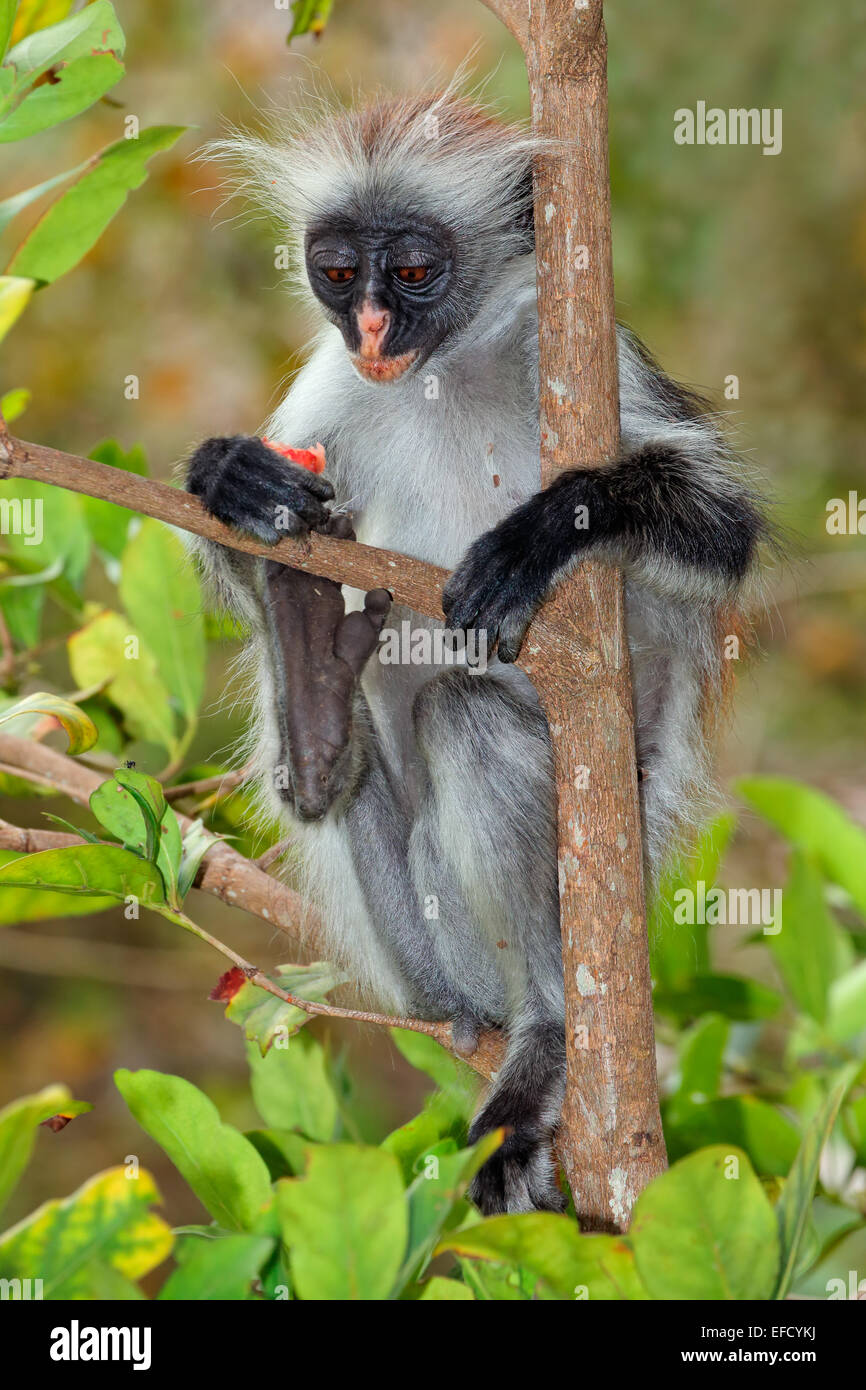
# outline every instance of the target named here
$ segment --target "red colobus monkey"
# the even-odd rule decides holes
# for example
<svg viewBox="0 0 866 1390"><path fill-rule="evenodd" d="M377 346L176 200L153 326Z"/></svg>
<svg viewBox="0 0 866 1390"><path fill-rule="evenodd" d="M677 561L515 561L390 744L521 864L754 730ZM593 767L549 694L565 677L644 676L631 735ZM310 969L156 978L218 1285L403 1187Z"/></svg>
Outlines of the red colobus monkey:
<svg viewBox="0 0 866 1390"><path fill-rule="evenodd" d="M241 136L223 145L291 230L306 286L325 321L308 360L265 428L268 437L297 447L323 442L328 470L320 477L288 462L255 436L209 439L191 457L185 484L217 518L269 542L313 528L401 551L452 570L443 604L449 630L482 630L497 651L482 673L468 665L387 664L371 658L384 625L438 626L390 605L382 589L345 606L339 585L204 542L199 549L224 598L249 624L256 704L251 733L263 795L298 837L306 869L306 893L320 907L334 957L347 964L381 1007L454 1023L456 1040L469 1050L483 1025L501 1025L509 1035L506 1059L470 1131L470 1140L503 1125L509 1136L476 1176L472 1196L484 1213L563 1208L550 1147L563 1096L565 1063L553 776L548 731L530 681L514 664L529 620L555 584L584 558L612 562L625 570L646 863L655 871L707 776L705 712L719 701L725 664L721 641L765 527L757 500L702 401L667 378L629 332L618 330L621 454L539 490L538 361L532 210L533 139L453 95L381 103L338 115L273 144Z"/></svg>

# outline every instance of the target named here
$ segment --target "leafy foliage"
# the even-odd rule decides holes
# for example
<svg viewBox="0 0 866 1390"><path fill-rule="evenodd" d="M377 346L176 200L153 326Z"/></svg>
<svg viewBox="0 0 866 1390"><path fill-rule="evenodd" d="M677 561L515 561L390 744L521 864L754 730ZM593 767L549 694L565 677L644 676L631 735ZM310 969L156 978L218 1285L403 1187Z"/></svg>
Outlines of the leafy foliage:
<svg viewBox="0 0 866 1390"><path fill-rule="evenodd" d="M228 1017L241 1031L259 1123L247 1133L227 1123L203 1092L187 1080L149 1070L117 1072L117 1084L134 1120L163 1151L202 1206L202 1224L172 1231L154 1209L160 1197L149 1173L110 1169L0 1235L0 1276L43 1279L45 1298L142 1298L141 1281L170 1256L156 1296L166 1299L410 1299L420 1301L779 1299L790 1293L826 1297L833 1283L866 1266L866 835L839 806L813 789L787 779L752 778L738 792L782 837L790 852L781 929L751 939L749 968L719 951L719 926L677 919L677 894L704 892L715 884L739 821L732 810L707 828L689 861L673 869L659 889L650 927L658 1034L672 1063L664 1079L663 1116L672 1167L640 1196L628 1236L583 1235L571 1217L536 1213L479 1220L464 1193L478 1166L501 1135L467 1149L479 1081L431 1039L409 1031L393 1034L402 1057L432 1082L420 1112L376 1143L363 1143L348 1124L340 1065L310 1032L307 1013L253 984L239 967L222 997ZM28 856L4 852L0 863L0 923L33 921L131 900L202 936L183 906L202 857L219 832L252 854L244 791L192 793L197 820L185 836L165 789L178 781L219 780L225 765L183 766L202 715L209 639L225 633L208 614L178 538L167 528L113 505L32 483L4 482L3 495L13 516L39 503L42 535L5 527L0 557L0 604L12 651L4 652L3 732L29 737L58 722L70 740L70 754L87 750L115 762L117 771L92 795L96 829L80 828L82 844ZM71 0L0 2L0 142L26 138L90 108L123 77L124 39L112 5L101 0L73 11ZM175 125L144 130L0 202L0 232L47 203L0 278L0 337L31 302L33 294L75 266L141 182L151 158L175 142ZM0 1112L0 1200L7 1200L24 1172L41 1126L54 1115L83 1114L87 1102L74 1101L62 1085L20 1100ZM300 998L320 1000L340 981L328 963L278 967L272 982ZM108 465L146 475L142 448L101 441L91 455ZM295 0L292 35L318 32L331 4ZM27 387L15 386L2 400L9 419L27 407ZM42 645L61 638L68 668L42 662ZM2 774L2 790L13 797L34 794L25 780ZM39 1134L39 1143L75 1143L75 1127L66 1136ZM88 601L95 569L100 603Z"/></svg>
<svg viewBox="0 0 866 1390"><path fill-rule="evenodd" d="M0 15L0 144L22 140L72 119L100 101L124 77L124 34L110 0L96 0L71 14L72 0L22 0L17 6L5 0ZM65 182L71 185L50 204L11 256L6 275L0 277L0 339L5 335L26 307L34 290L51 283L75 266L90 249L125 202L129 192L140 186L147 176L146 164L154 155L173 146L185 127L161 126L138 131L137 126L120 139L73 168L0 201L0 232L25 209Z"/></svg>

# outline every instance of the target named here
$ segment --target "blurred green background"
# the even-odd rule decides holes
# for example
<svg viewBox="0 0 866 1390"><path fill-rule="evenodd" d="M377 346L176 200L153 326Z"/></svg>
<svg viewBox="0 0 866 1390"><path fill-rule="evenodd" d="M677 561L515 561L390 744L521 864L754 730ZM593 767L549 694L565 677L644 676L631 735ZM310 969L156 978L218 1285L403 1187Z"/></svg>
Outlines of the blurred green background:
<svg viewBox="0 0 866 1390"><path fill-rule="evenodd" d="M613 227L618 311L676 376L707 391L728 416L736 441L775 498L776 517L791 531L791 563L767 573L756 627L761 655L742 662L734 723L721 753L722 784L739 774L776 771L821 786L866 824L863 726L866 685L866 541L826 534L826 502L866 486L863 463L866 243L866 36L853 0L826 9L782 0L695 4L680 0L652 10L634 0L613 0L608 9ZM326 36L285 45L291 17L268 0L120 0L116 8L127 35L127 77L106 103L62 128L3 149L2 197L73 165L121 134L124 115L197 127L151 166L151 175L80 267L36 298L5 344L0 391L27 385L34 400L15 430L24 437L82 454L106 437L144 445L155 475L168 478L192 445L206 435L257 430L303 350L306 328L273 267L274 230L224 201L219 169L192 159L196 148L230 123L256 124L261 107L302 101L297 84L323 74L342 100L380 86L399 91L449 74L474 49L473 67L504 114L527 115L526 85L518 48L483 5L454 0L424 6L409 0L338 0ZM61 1155L49 1134L8 1215L12 1219L125 1155L131 1142L163 1186L175 1221L197 1218L197 1209L153 1144L140 1138L109 1081L114 1066L149 1066L187 1076L202 1086L234 1124L252 1123L244 1057L237 1034L205 998L220 965L154 918L118 927L114 913L0 933L0 1102L60 1079L98 1108L68 1131ZM385 1039L369 1031L313 1026L337 1053L349 1050L346 1125L372 1138L412 1114L424 1086ZM674 110L707 105L783 108L783 151L767 158L758 147L683 147L673 144ZM783 850L746 812L722 881L763 884L783 881ZM284 942L267 939L262 924L195 894L197 918L265 967L289 958ZM220 759L238 727L222 699L231 647L211 652L208 703L191 755L196 762ZM727 964L749 974L759 955L734 932L726 940ZM40 807L5 804L1 814L37 825ZM725 377L739 378L739 400L723 400ZM140 399L125 399L124 378L139 376Z"/></svg>

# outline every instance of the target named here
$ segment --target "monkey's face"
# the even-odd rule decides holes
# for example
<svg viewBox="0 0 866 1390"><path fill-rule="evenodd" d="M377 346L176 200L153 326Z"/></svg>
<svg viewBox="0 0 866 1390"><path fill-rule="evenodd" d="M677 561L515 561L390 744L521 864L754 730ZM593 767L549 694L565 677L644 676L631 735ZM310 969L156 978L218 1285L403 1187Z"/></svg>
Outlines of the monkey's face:
<svg viewBox="0 0 866 1390"><path fill-rule="evenodd" d="M311 287L331 322L340 328L353 365L362 378L373 383L391 383L419 368L445 339L457 320L454 290L454 247L452 235L441 226L408 218L389 223L375 223L347 218L335 218L321 221L307 230L305 245L307 273Z"/></svg>

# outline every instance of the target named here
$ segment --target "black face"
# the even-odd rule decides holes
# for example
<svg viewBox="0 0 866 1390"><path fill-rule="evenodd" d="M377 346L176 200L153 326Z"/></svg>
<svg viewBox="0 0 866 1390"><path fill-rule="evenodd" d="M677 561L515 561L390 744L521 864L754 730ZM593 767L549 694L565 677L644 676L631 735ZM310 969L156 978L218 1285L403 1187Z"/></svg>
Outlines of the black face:
<svg viewBox="0 0 866 1390"><path fill-rule="evenodd" d="M441 226L406 218L398 224L372 223L336 218L314 224L307 232L305 245L307 274L313 290L333 323L339 326L356 369L367 380L392 382L411 368L417 368L441 344L453 325L454 240L450 232Z"/></svg>

